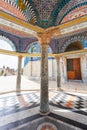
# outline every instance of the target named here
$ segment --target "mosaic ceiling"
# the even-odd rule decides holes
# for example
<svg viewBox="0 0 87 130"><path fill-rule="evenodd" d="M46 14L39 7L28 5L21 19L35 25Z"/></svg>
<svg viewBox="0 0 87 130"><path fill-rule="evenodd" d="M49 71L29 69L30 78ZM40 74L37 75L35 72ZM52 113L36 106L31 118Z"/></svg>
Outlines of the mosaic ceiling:
<svg viewBox="0 0 87 130"><path fill-rule="evenodd" d="M78 13L78 9L79 9L82 9L83 14L82 12L81 15L77 16L79 17L83 15L87 14L87 0L1 0L9 4L8 7L9 5L8 9L10 6L10 5L16 8L18 12L19 11L20 11L22 15L20 15L21 19L25 20L31 24L39 26L43 28L47 28L52 26L56 26L60 24L62 22L63 24L63 20L65 22L72 19L69 18L71 17L67 17L66 19L66 15L67 15L72 11L76 9L77 9L73 14L75 14L77 10ZM84 8L85 14L83 11L83 10L84 9L80 8L81 7L84 6ZM77 17L75 16L72 16L73 19ZM12 14L14 13L10 13L12 12L10 11L7 12ZM18 17L17 15L19 12L15 15Z"/></svg>

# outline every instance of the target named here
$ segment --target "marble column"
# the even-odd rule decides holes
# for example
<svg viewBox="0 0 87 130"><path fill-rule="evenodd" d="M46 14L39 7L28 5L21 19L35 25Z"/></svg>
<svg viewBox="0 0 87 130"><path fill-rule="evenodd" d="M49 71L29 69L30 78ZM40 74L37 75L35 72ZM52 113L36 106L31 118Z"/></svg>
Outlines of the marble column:
<svg viewBox="0 0 87 130"><path fill-rule="evenodd" d="M38 33L38 39L41 46L41 82L40 97L40 114L43 115L48 115L50 112L49 105L49 101L48 86L48 45L50 42L52 35L50 31L49 33L49 29L47 32L42 33Z"/></svg>
<svg viewBox="0 0 87 130"><path fill-rule="evenodd" d="M60 57L56 57L57 65L57 89L60 90L62 89L60 88L61 86L61 81L60 68Z"/></svg>
<svg viewBox="0 0 87 130"><path fill-rule="evenodd" d="M48 45L46 44L42 44L41 47L41 84L40 99L40 113L43 115L47 115L49 112L49 105L48 90Z"/></svg>
<svg viewBox="0 0 87 130"><path fill-rule="evenodd" d="M18 67L17 76L16 89L17 92L20 92L21 88L21 71L22 61L22 57L20 56L18 56Z"/></svg>

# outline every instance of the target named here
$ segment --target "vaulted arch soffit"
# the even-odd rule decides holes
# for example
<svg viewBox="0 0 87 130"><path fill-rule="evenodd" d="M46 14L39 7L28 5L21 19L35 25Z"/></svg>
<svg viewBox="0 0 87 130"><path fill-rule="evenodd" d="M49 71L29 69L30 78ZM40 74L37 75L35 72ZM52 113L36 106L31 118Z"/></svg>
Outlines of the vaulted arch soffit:
<svg viewBox="0 0 87 130"><path fill-rule="evenodd" d="M3 0L2 3L3 1L1 9L5 11L5 10L9 13L19 18L28 22L32 24L35 24L36 20L36 17L35 12L31 4L32 3L27 0Z"/></svg>
<svg viewBox="0 0 87 130"><path fill-rule="evenodd" d="M14 52L15 50L16 52L16 48L13 42L8 38L4 36L0 36L0 40L6 41L12 48Z"/></svg>
<svg viewBox="0 0 87 130"><path fill-rule="evenodd" d="M14 14L15 16L20 18L30 23L31 24L39 26L43 28L47 28L51 26L55 26L60 24L64 17L73 10L82 6L83 6L87 5L87 0L73 0L75 1L71 0L1 0L0 3L1 1L7 4L2 4L4 5L3 9L6 8L8 8L8 13L12 13L12 15ZM0 5L2 5L1 3Z"/></svg>
<svg viewBox="0 0 87 130"><path fill-rule="evenodd" d="M71 0L68 0L68 1L64 7L63 5L63 7L59 13L58 14L55 21L55 25L57 25L62 24L60 23L64 21L63 20L67 15L71 13L72 15L74 11L75 11L74 15L73 14L73 18L72 16L70 20L70 17L65 21L64 22L68 21L73 19L81 16L82 14L82 16L87 14L87 9L86 11L87 7L87 0L73 0L75 1ZM80 14L76 17L75 16L76 16L75 13Z"/></svg>
<svg viewBox="0 0 87 130"><path fill-rule="evenodd" d="M65 13L60 21L60 23L58 24L66 22L79 17L83 16L87 14L87 2L83 2L85 3L79 4L73 7L69 10L68 9L66 13L65 11Z"/></svg>

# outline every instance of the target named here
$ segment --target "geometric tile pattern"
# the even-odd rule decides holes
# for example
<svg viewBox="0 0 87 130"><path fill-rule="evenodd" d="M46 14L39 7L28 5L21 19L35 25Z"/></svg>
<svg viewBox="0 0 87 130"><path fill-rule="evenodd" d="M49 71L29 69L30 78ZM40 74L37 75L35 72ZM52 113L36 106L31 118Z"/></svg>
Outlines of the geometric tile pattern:
<svg viewBox="0 0 87 130"><path fill-rule="evenodd" d="M25 94L20 94L12 96L8 96L2 97L0 95L0 116L2 116L10 114L21 111L25 109L30 109L30 108L38 106L40 101L39 96L35 93L27 93Z"/></svg>
<svg viewBox="0 0 87 130"><path fill-rule="evenodd" d="M60 111L55 112L51 111L49 115L45 117L47 117L51 119L53 118L56 120L53 122L47 121L47 119L43 120L43 122L36 123L36 127L34 122L35 121L43 119L44 117L39 114L39 107L38 107L40 103L40 97L38 92L23 93L11 95L7 94L8 95L1 95L0 98L0 130L11 130L9 129L16 130L29 130L29 129L31 127L33 128L31 130L57 130L59 128L58 121L55 125L55 121L58 120L67 123L76 127L81 128L80 130L85 129L83 130L87 130L87 124L86 126L87 118L87 96L78 96L76 95L57 91L59 92L52 93L52 97L49 102L51 106L49 107L53 107L54 111L55 109L57 110L65 110L62 112ZM29 126L29 128L27 126L27 125L31 124L32 122L34 125ZM84 118L81 120L77 120L77 118ZM69 114L67 115L66 111L69 111ZM24 125L24 129L22 128ZM63 109L68 109L66 110ZM72 115L73 113L73 117ZM57 129L55 128L57 127ZM65 111L65 114L64 112ZM36 128L37 127L37 129Z"/></svg>
<svg viewBox="0 0 87 130"><path fill-rule="evenodd" d="M40 102L40 98L38 94L39 93L26 93L22 94L18 94L13 96L14 95L10 96L6 96L4 97L0 96L0 116L8 115L14 113L25 110L33 108L39 106ZM79 110L78 112L87 114L87 97L83 97L70 94L62 92L56 92L58 93L54 93L54 95L50 99L49 103L50 101L50 105L57 106L55 107L66 109L75 110Z"/></svg>
<svg viewBox="0 0 87 130"><path fill-rule="evenodd" d="M52 98L51 97L50 104L56 106L60 108L69 109L75 110L79 110L83 111L87 113L87 97L76 96L76 95L65 93L61 92L57 92L57 94L56 92Z"/></svg>

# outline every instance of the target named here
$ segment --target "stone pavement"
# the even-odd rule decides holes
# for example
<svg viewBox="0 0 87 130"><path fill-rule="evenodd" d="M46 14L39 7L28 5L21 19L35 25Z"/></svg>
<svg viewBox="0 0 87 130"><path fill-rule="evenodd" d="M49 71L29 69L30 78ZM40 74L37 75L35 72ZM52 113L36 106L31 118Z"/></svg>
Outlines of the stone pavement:
<svg viewBox="0 0 87 130"><path fill-rule="evenodd" d="M73 81L71 80L67 82L61 85L63 86L61 87L64 91L68 92L67 91L73 92L86 93L87 95L87 83L83 83L80 81Z"/></svg>
<svg viewBox="0 0 87 130"><path fill-rule="evenodd" d="M0 93L2 93L16 91L16 78L18 77L14 76L0 76ZM80 82L74 82L70 81L68 82L67 82L61 85L63 86L61 86L62 90L63 90L67 92L79 92L86 93L87 95L87 84L84 84ZM26 91L39 91L40 89L40 81L36 80L32 80L28 79L24 76L22 76L21 85L21 90ZM54 91L58 90L57 89L57 82L55 81L51 81L53 80L49 81L49 90Z"/></svg>
<svg viewBox="0 0 87 130"><path fill-rule="evenodd" d="M0 76L0 93L2 93L16 91L16 78L18 77L14 76ZM29 91L27 90L32 91L37 91L35 90L39 91L40 89L40 81L38 81L28 80L26 77L22 76L21 83L21 90L25 91ZM49 83L49 89L52 90L56 90L57 89L56 84L56 83L57 82L53 81Z"/></svg>

